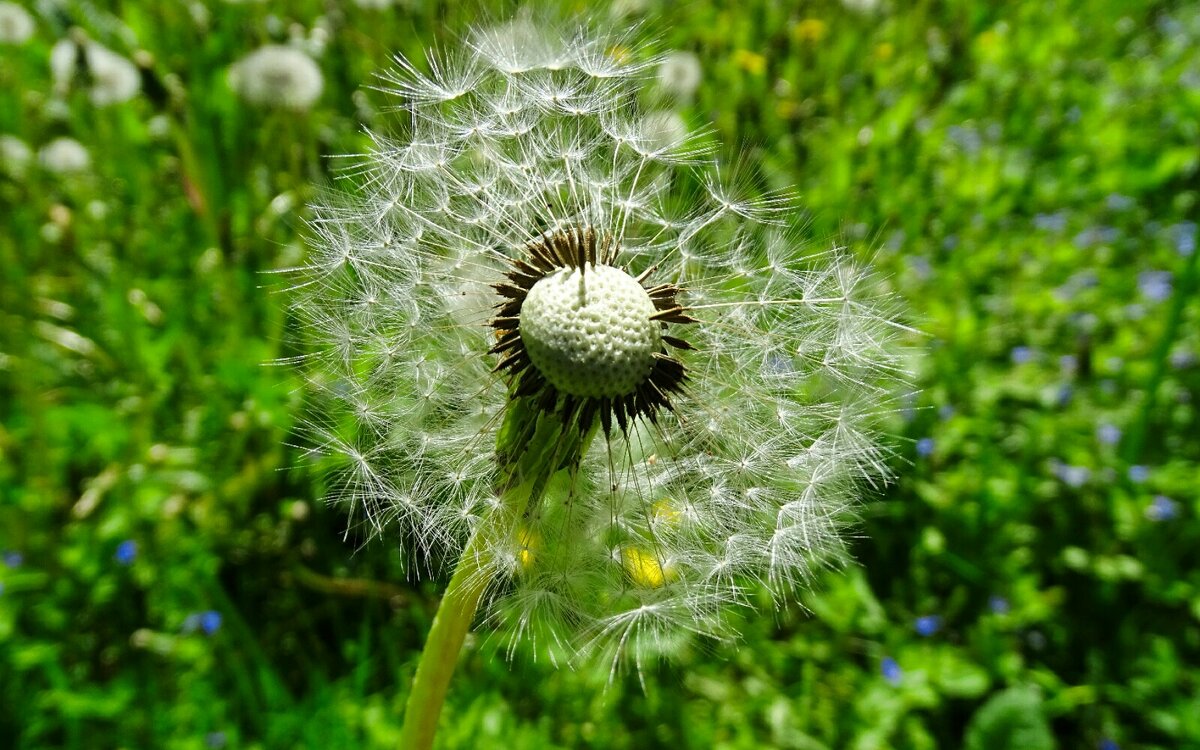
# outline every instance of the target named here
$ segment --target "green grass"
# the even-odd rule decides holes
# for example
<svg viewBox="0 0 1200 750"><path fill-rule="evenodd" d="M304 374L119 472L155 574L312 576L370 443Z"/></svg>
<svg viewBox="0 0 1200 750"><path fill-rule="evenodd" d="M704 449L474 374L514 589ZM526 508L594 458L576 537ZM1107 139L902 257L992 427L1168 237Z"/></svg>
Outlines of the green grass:
<svg viewBox="0 0 1200 750"><path fill-rule="evenodd" d="M924 336L913 358L920 391L893 420L899 482L867 505L851 569L824 577L796 608L747 619L741 644L699 644L644 677L565 670L504 656L483 631L468 644L446 708L440 742L444 748L954 748L1030 746L1046 721L1060 748L1174 748L1200 745L1200 449L1196 225L1200 121L1200 9L1170 2L974 3L893 2L870 14L832 3L692 2L647 22L662 49L694 50L705 68L699 93L682 115L741 148L742 171L763 189L794 185L804 200L801 222L815 243L843 242L884 271ZM390 55L453 42L471 14L419 2L380 12L345 3L113 3L66 2L63 14L39 17L36 37L0 56L0 130L37 147L66 134L88 147L93 167L71 178L0 163L0 547L0 744L21 748L390 747L440 585L410 583L396 544L345 539L343 510L321 506L320 478L288 438L302 405L291 370L262 364L297 351L278 270L303 258L302 206L337 176L335 155L364 149L363 125L387 129L392 102L369 86ZM228 64L299 23L307 34L322 16L329 25L321 103L303 116L248 109L227 87ZM54 96L47 56L72 23L121 54L148 51L157 85L127 103L97 110L80 90ZM938 632L922 637L915 620L939 615ZM124 540L138 545L131 565L115 558ZM200 628L204 611L221 616L213 633Z"/></svg>

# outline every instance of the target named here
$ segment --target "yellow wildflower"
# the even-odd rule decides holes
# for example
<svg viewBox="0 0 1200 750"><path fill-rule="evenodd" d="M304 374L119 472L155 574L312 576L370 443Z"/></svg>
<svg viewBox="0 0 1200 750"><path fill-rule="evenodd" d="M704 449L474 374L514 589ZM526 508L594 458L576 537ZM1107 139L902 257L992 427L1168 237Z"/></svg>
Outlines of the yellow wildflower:
<svg viewBox="0 0 1200 750"><path fill-rule="evenodd" d="M793 38L799 42L818 42L826 36L828 29L827 24L822 20L815 18L805 18L793 25L791 30Z"/></svg>
<svg viewBox="0 0 1200 750"><path fill-rule="evenodd" d="M541 536L526 528L522 527L518 532L517 538L519 546L517 557L522 569L528 569L534 561L535 553L541 546Z"/></svg>
<svg viewBox="0 0 1200 750"><path fill-rule="evenodd" d="M747 50L735 50L734 57L734 61L737 66L750 73L756 75L760 75L764 73L766 68L766 59L763 55Z"/></svg>
<svg viewBox="0 0 1200 750"><path fill-rule="evenodd" d="M626 547L621 552L622 564L629 578L636 584L649 588L658 588L676 577L676 571L672 565L661 563L654 554L639 547Z"/></svg>

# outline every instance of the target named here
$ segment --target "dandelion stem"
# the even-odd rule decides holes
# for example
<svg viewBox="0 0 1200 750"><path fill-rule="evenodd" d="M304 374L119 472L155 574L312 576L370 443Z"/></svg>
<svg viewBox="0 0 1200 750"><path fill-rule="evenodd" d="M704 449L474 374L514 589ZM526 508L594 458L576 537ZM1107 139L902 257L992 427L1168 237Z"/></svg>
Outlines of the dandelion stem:
<svg viewBox="0 0 1200 750"><path fill-rule="evenodd" d="M466 547L460 556L454 573L437 611L420 660L406 707L400 747L404 750L429 750L432 746L440 714L461 649L483 596L494 577L495 538L503 536L512 519L521 519L529 505L542 497L551 478L559 471L577 464L579 455L587 448L596 430L583 434L552 419L545 419L523 398L511 402L497 440L497 459L501 463L504 482L499 504L476 526Z"/></svg>
<svg viewBox="0 0 1200 750"><path fill-rule="evenodd" d="M513 512L519 517L529 501L534 482L526 482L510 490L502 497L503 507L489 515L476 529L460 558L452 578L442 598L426 641L406 705L400 747L406 750L427 750L432 747L441 711L460 652L481 600L491 580L488 567L490 553L487 542L489 538L487 525L500 523Z"/></svg>

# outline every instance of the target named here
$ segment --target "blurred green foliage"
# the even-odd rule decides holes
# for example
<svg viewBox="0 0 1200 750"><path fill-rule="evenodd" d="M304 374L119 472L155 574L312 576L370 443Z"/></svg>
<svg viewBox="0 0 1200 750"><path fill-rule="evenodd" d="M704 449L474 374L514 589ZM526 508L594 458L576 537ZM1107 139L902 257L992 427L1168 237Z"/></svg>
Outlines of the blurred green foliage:
<svg viewBox="0 0 1200 750"><path fill-rule="evenodd" d="M814 243L844 242L875 259L923 332L914 361L920 389L894 417L900 482L866 506L854 567L825 576L797 609L746 619L742 644L698 644L676 663L611 676L504 658L483 631L468 646L443 719L444 748L1047 748L1050 730L1061 748L1174 748L1200 745L1200 450L1196 225L1200 123L1200 8L1191 4L1081 0L1066 3L872 2L686 2L677 11L624 1L614 23L642 22L661 48L695 51L704 71L697 97L680 110L694 127L714 123L722 142L743 144L737 167L764 189L797 185ZM321 506L321 481L289 437L302 399L289 368L263 364L298 352L280 271L301 260L304 205L340 168L328 155L363 151L363 126L385 129L395 103L370 87L390 55L453 43L481 12L419 2L379 10L332 0L269 3L37 1L35 36L0 56L0 130L38 149L59 135L76 138L91 152L91 168L71 175L0 162L0 720L0 744L23 748L394 747L408 685L439 587L410 584L396 544L357 545L341 511ZM265 42L291 40L315 53L326 81L322 100L308 113L253 110L236 98L225 79L229 65ZM142 66L142 93L130 102L97 109L80 87L57 92L47 64L51 46L75 27Z"/></svg>

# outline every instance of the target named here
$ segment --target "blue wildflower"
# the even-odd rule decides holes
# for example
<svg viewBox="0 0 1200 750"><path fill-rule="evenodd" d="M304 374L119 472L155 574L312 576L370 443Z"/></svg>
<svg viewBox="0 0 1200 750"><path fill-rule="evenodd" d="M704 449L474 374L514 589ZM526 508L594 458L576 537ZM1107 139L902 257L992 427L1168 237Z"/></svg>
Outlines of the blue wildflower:
<svg viewBox="0 0 1200 750"><path fill-rule="evenodd" d="M1114 425L1107 423L1103 423L1097 427L1096 435L1098 440L1103 444L1108 445L1116 445L1120 441L1122 433L1120 429Z"/></svg>
<svg viewBox="0 0 1200 750"><path fill-rule="evenodd" d="M1168 238L1179 254L1186 257L1195 252L1196 246L1197 225L1192 222L1181 222L1167 228Z"/></svg>
<svg viewBox="0 0 1200 750"><path fill-rule="evenodd" d="M1094 246L1112 244L1119 236L1119 231L1112 227L1100 226L1086 228L1078 233L1073 239L1073 244L1080 249L1088 249Z"/></svg>
<svg viewBox="0 0 1200 750"><path fill-rule="evenodd" d="M227 735L223 732L218 731L209 733L205 737L205 743L206 747L216 750L226 747L227 741Z"/></svg>
<svg viewBox="0 0 1200 750"><path fill-rule="evenodd" d="M1195 364L1197 358L1193 352L1185 350L1180 350L1171 353L1169 360L1171 365L1175 369L1183 369L1191 366Z"/></svg>
<svg viewBox="0 0 1200 750"><path fill-rule="evenodd" d="M1014 347L1011 351L1010 356L1013 363L1018 365L1025 364L1033 360L1034 352L1031 347L1021 345Z"/></svg>
<svg viewBox="0 0 1200 750"><path fill-rule="evenodd" d="M24 561L24 557L22 553L17 551L6 551L3 555L4 564L9 568L13 569L21 567Z"/></svg>
<svg viewBox="0 0 1200 750"><path fill-rule="evenodd" d="M1119 745L1116 741L1110 738L1103 738L1098 745L1098 750L1120 750Z"/></svg>
<svg viewBox="0 0 1200 750"><path fill-rule="evenodd" d="M1078 370L1078 361L1076 355L1066 354L1059 357L1059 365L1063 373L1068 375L1073 374Z"/></svg>
<svg viewBox="0 0 1200 750"><path fill-rule="evenodd" d="M1056 403L1059 407L1066 407L1070 402L1073 396L1073 387L1068 383L1064 383L1059 386L1055 399Z"/></svg>
<svg viewBox="0 0 1200 750"><path fill-rule="evenodd" d="M932 266L929 260L922 256L910 256L907 260L910 271L920 280L926 280L932 275Z"/></svg>
<svg viewBox="0 0 1200 750"><path fill-rule="evenodd" d="M939 417L943 420L948 420L954 416L956 412L954 406L947 404L939 407Z"/></svg>
<svg viewBox="0 0 1200 750"><path fill-rule="evenodd" d="M1005 597L998 595L993 595L989 597L988 606L991 612L1000 615L1007 614L1010 610L1010 603Z"/></svg>
<svg viewBox="0 0 1200 750"><path fill-rule="evenodd" d="M894 658L887 656L881 660L881 672L883 677L891 684L895 686L899 685L902 679L903 672Z"/></svg>
<svg viewBox="0 0 1200 750"><path fill-rule="evenodd" d="M918 440L916 444L916 450L918 455L922 457L929 457L933 452L936 445L932 437L926 437Z"/></svg>
<svg viewBox="0 0 1200 750"><path fill-rule="evenodd" d="M1089 481L1091 477L1091 472L1089 468L1081 466L1076 466L1064 464L1058 461L1052 461L1052 472L1061 481L1071 487L1077 488L1080 487Z"/></svg>
<svg viewBox="0 0 1200 750"><path fill-rule="evenodd" d="M217 632L220 628L222 623L222 615L214 609L190 614L186 617L182 627L183 632L188 634L198 632L211 636Z"/></svg>
<svg viewBox="0 0 1200 750"><path fill-rule="evenodd" d="M120 565L129 565L133 563L136 558L138 549L137 543L133 540L124 540L118 546L114 554L114 558Z"/></svg>
<svg viewBox="0 0 1200 750"><path fill-rule="evenodd" d="M1173 274L1168 271L1151 270L1139 273L1137 280L1139 292L1146 299L1151 302L1162 302L1171 296L1173 289Z"/></svg>
<svg viewBox="0 0 1200 750"><path fill-rule="evenodd" d="M1107 196L1105 200L1105 205L1108 210L1116 212L1126 211L1135 205L1135 201L1132 197L1116 193L1112 193Z"/></svg>
<svg viewBox="0 0 1200 750"><path fill-rule="evenodd" d="M1062 211L1051 213L1040 213L1034 216L1033 222L1036 229L1047 232L1062 232L1066 227L1068 218L1066 213Z"/></svg>
<svg viewBox="0 0 1200 750"><path fill-rule="evenodd" d="M199 629L206 635L213 635L220 629L222 622L222 617L220 613L214 610L211 610L200 613L199 619Z"/></svg>
<svg viewBox="0 0 1200 750"><path fill-rule="evenodd" d="M939 615L926 615L917 618L914 624L914 628L918 635L925 637L929 637L937 633L940 629L942 625L942 617Z"/></svg>
<svg viewBox="0 0 1200 750"><path fill-rule="evenodd" d="M1146 509L1145 514L1148 519L1152 521L1159 522L1172 520L1178 516L1179 505L1175 501L1163 495L1157 495Z"/></svg>
<svg viewBox="0 0 1200 750"><path fill-rule="evenodd" d="M1130 481L1137 483L1141 483L1147 480L1150 474L1148 467L1141 465L1134 465L1129 467L1127 474Z"/></svg>

